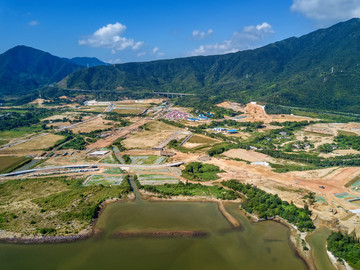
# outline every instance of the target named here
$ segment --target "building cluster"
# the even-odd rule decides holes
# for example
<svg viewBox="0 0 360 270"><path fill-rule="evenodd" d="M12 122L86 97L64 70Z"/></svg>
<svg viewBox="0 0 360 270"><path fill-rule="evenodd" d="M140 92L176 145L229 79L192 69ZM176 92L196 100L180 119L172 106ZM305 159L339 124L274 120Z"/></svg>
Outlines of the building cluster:
<svg viewBox="0 0 360 270"><path fill-rule="evenodd" d="M185 120L187 119L192 116L188 113L182 111L176 110L171 110L162 117L169 120Z"/></svg>

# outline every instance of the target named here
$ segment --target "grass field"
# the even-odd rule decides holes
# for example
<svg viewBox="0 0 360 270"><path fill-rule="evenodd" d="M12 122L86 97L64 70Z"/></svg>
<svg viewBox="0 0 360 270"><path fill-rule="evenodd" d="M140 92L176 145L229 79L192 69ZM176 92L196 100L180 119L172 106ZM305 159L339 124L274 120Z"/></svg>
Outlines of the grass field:
<svg viewBox="0 0 360 270"><path fill-rule="evenodd" d="M123 141L123 145L128 149L139 148L151 148L157 146L173 135L176 130L180 130L177 127L170 125L164 123L159 121L154 121L146 124L145 129L130 136Z"/></svg>
<svg viewBox="0 0 360 270"><path fill-rule="evenodd" d="M113 110L111 111L116 113L123 114L135 114L135 115L140 113L144 110L142 109L129 109L123 108L125 109L119 108Z"/></svg>
<svg viewBox="0 0 360 270"><path fill-rule="evenodd" d="M188 142L191 143L208 144L213 144L218 142L218 140L210 138L211 137L197 135L193 135Z"/></svg>
<svg viewBox="0 0 360 270"><path fill-rule="evenodd" d="M19 167L27 161L31 160L24 157L6 156L0 156L0 173L5 173L10 172L14 170Z"/></svg>
<svg viewBox="0 0 360 270"><path fill-rule="evenodd" d="M78 179L72 180L65 177L53 177L47 178L13 180L0 184L0 230L5 230L13 232L20 232L25 235L38 235L44 234L63 235L76 233L88 227L98 208L101 202L108 198L121 197L127 194L131 190L127 181L120 185L110 187L102 186L82 186L83 179Z"/></svg>
<svg viewBox="0 0 360 270"><path fill-rule="evenodd" d="M152 155L148 156L132 156L130 157L132 161L131 164L135 164L139 165L146 164L162 164L166 162L167 158L165 157L158 156Z"/></svg>
<svg viewBox="0 0 360 270"><path fill-rule="evenodd" d="M36 132L42 131L42 129L40 125L33 125L33 126L17 128L7 131L0 131L0 140L8 142L9 141L12 139L26 136Z"/></svg>
<svg viewBox="0 0 360 270"><path fill-rule="evenodd" d="M118 163L114 158L112 155L110 155L101 160L101 163L112 164L116 164Z"/></svg>
<svg viewBox="0 0 360 270"><path fill-rule="evenodd" d="M109 168L103 171L105 172L102 173L109 174L122 174L125 172L119 168Z"/></svg>
<svg viewBox="0 0 360 270"><path fill-rule="evenodd" d="M240 197L233 191L222 188L224 187L212 186L205 186L198 184L193 184L187 183L189 184L178 183L180 184L169 184L153 186L144 186L145 190L155 193L160 194L163 196L188 196L211 197L221 199L227 199L232 200Z"/></svg>
<svg viewBox="0 0 360 270"><path fill-rule="evenodd" d="M142 174L138 176L138 179L141 180L177 180L179 179L173 176L157 174Z"/></svg>
<svg viewBox="0 0 360 270"><path fill-rule="evenodd" d="M47 134L47 135L36 138L23 143L18 144L9 148L9 150L37 150L44 149L48 148L52 146L59 140L63 139L64 137L60 135L51 134Z"/></svg>
<svg viewBox="0 0 360 270"><path fill-rule="evenodd" d="M105 110L107 106L93 106L89 107L83 107L77 110L80 110L78 111L89 112L98 112L100 113L105 111L103 110Z"/></svg>

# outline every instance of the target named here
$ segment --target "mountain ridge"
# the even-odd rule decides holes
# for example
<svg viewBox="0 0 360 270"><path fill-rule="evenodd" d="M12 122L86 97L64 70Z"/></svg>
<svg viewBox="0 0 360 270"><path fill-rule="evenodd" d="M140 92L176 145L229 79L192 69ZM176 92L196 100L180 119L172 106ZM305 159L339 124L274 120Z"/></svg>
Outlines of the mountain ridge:
<svg viewBox="0 0 360 270"><path fill-rule="evenodd" d="M343 109L350 111L358 110L360 106L360 72L358 66L360 62L360 20L356 18L298 37L293 37L264 46L256 49L221 55L201 56L144 62L119 64L105 67L95 67L70 74L67 78L67 87L74 88L105 90L122 89L134 91L177 91L195 93L201 95L213 96L230 98L237 101L248 101L252 98L282 105L292 105L308 107L320 107L326 109Z"/></svg>
<svg viewBox="0 0 360 270"><path fill-rule="evenodd" d="M71 73L85 67L87 62L88 63L93 66L96 64L106 64L95 58L87 58L87 57L67 59L58 57L46 52L30 47L22 45L18 45L8 50L0 55L0 93L4 95L11 95L16 94L20 95L25 94L47 84L56 83ZM82 65L79 63L85 63Z"/></svg>

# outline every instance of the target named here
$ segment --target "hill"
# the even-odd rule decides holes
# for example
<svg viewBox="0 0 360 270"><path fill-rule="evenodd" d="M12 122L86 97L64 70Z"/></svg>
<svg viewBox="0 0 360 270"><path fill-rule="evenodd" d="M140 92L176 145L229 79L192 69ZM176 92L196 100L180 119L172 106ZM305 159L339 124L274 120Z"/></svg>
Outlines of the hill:
<svg viewBox="0 0 360 270"><path fill-rule="evenodd" d="M39 86L56 82L73 72L82 68L82 67L60 58L39 50L24 46L17 46L0 55L0 93L3 95L12 95L15 93L21 95L39 87Z"/></svg>
<svg viewBox="0 0 360 270"><path fill-rule="evenodd" d="M70 62L75 64L78 65L86 67L89 67L102 66L100 65L105 66L109 65L109 64L102 61L94 57L76 57L69 59Z"/></svg>
<svg viewBox="0 0 360 270"><path fill-rule="evenodd" d="M236 101L245 102L251 99L285 105L346 111L359 111L360 104L360 19L352 19L346 22L340 23L326 29L321 29L298 38L294 37L259 48L225 55L191 57L139 63L130 63L107 66L99 66L78 71L67 77L66 81L69 88L95 89L121 89L135 91L175 91L196 93L198 98L184 99L189 104L197 104L210 98L212 102L219 102L225 99L232 99Z"/></svg>

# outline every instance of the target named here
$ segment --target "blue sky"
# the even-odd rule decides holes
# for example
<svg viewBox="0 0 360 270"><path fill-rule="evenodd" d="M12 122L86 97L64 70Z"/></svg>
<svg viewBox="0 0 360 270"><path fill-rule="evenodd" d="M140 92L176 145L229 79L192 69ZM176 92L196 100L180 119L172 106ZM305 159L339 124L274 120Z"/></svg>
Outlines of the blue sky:
<svg viewBox="0 0 360 270"><path fill-rule="evenodd" d="M18 45L25 45L40 49L61 57L92 56L107 62L118 63L173 58L197 55L219 54L254 48L290 37L303 35L320 28L355 17L360 17L360 0L253 0L241 1L223 0L219 1L187 0L176 1L172 0L104 0L100 1L66 0L0 0L0 53Z"/></svg>

